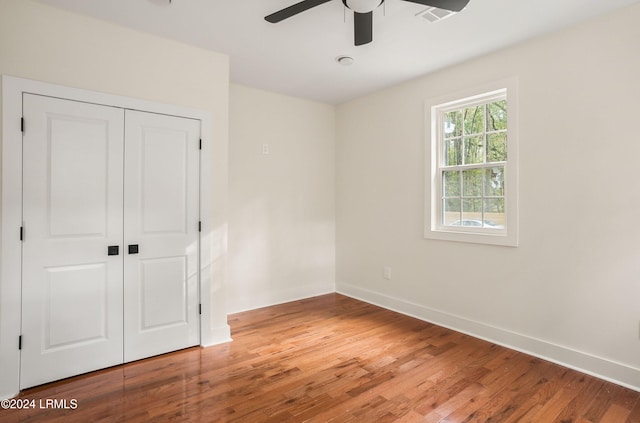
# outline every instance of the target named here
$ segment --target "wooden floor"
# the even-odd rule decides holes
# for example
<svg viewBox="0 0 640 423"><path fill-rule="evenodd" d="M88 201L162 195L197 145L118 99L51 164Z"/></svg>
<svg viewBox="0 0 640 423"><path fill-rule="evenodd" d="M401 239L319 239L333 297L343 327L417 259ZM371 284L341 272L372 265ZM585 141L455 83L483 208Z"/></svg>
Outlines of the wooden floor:
<svg viewBox="0 0 640 423"><path fill-rule="evenodd" d="M100 421L119 422L178 421L211 422L430 422L576 422L640 422L640 394L545 361L336 294L233 315L229 317L234 342L204 349L194 348L77 377L25 391L19 398L36 400L36 410L0 410L0 421L5 422L91 422ZM77 400L76 409L61 410L45 408L47 398L72 407Z"/></svg>

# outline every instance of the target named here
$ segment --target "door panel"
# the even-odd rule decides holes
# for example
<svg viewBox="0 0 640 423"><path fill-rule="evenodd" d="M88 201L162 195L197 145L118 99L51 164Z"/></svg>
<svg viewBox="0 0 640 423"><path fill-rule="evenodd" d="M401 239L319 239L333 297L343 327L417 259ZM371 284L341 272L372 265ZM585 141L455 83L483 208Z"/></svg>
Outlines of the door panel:
<svg viewBox="0 0 640 423"><path fill-rule="evenodd" d="M106 292L108 288L106 267L104 263L48 268L44 300L45 316L44 340L43 351L49 351L59 348L67 348L89 343L106 341L107 336L108 306ZM83 301L71 303L70 293L81 297Z"/></svg>
<svg viewBox="0 0 640 423"><path fill-rule="evenodd" d="M142 138L139 145L140 171L142 200L141 211L142 234L187 234L187 215L189 207L187 195L189 176L187 161L189 149L189 132L179 129L172 129L152 127L139 128Z"/></svg>
<svg viewBox="0 0 640 423"><path fill-rule="evenodd" d="M107 193L109 180L107 155L109 121L81 119L57 114L50 114L48 120L50 133L49 144L50 153L49 166L49 175L50 235L66 237L73 236L105 236L107 228Z"/></svg>
<svg viewBox="0 0 640 423"><path fill-rule="evenodd" d="M21 384L24 388L121 363L123 359L122 256L107 256L107 246L122 245L123 147L123 110L114 108L34 95L24 94L23 105L26 127L23 139L23 208L24 234L23 251Z"/></svg>
<svg viewBox="0 0 640 423"><path fill-rule="evenodd" d="M187 268L186 257L175 257L140 260L140 276L141 332L179 325L188 324L188 298L186 294L188 277L186 273Z"/></svg>
<svg viewBox="0 0 640 423"><path fill-rule="evenodd" d="M125 244L139 245L138 253L125 255L124 305L125 315L125 361L130 361L199 344L198 273L199 235L198 231L199 209L199 154L200 122L196 120L126 110L125 187Z"/></svg>

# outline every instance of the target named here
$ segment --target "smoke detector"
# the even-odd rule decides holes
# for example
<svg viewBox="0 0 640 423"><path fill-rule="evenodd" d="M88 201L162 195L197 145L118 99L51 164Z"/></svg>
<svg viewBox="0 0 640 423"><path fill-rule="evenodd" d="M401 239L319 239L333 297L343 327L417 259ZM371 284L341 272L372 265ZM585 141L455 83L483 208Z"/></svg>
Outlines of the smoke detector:
<svg viewBox="0 0 640 423"><path fill-rule="evenodd" d="M349 66L353 64L354 63L354 59L352 58L354 57L342 55L344 56L339 56L335 58L336 62L343 66Z"/></svg>

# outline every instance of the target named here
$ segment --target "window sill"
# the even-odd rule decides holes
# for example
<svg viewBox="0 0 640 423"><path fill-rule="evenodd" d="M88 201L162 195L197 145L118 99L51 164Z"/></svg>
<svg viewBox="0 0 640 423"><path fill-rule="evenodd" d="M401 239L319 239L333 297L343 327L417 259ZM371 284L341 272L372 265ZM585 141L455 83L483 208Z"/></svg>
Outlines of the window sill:
<svg viewBox="0 0 640 423"><path fill-rule="evenodd" d="M493 245L513 247L518 247L518 239L516 234L510 233L493 234L489 233L472 232L437 230L426 228L425 230L424 237L428 239L471 243Z"/></svg>

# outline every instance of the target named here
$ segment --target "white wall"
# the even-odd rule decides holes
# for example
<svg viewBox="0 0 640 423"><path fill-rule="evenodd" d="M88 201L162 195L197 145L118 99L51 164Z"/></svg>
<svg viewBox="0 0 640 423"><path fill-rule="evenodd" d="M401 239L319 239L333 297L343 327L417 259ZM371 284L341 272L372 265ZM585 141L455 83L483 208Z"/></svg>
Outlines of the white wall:
<svg viewBox="0 0 640 423"><path fill-rule="evenodd" d="M339 106L334 107L234 85L228 93L228 61L227 57L61 11L27 0L0 0L0 73L212 111L214 211L212 218L218 241L217 278L214 282L212 325L226 325L225 288L229 311L238 311L333 291L335 279L339 291L568 364L640 389L639 295L640 291L640 228L635 224L640 195L634 183L640 144L634 126L638 114L640 59L638 52L640 5L579 27L487 56ZM516 248L461 244L423 239L424 159L424 100L509 76L520 78L520 246ZM224 263L227 220L227 169L229 173L229 254L226 280ZM382 279L382 266L392 266L392 281ZM270 144L270 155L262 155L262 143ZM227 152L227 122L233 139ZM0 291L0 307L7 306ZM7 392L0 384L0 397Z"/></svg>
<svg viewBox="0 0 640 423"><path fill-rule="evenodd" d="M232 84L230 91L229 206L229 247L227 301L229 312L236 312L331 292L335 290L335 107ZM262 144L269 144L269 154L262 154Z"/></svg>
<svg viewBox="0 0 640 423"><path fill-rule="evenodd" d="M213 270L209 329L223 339L228 336L224 295L225 278L228 151L228 58L223 55L199 49L66 12L28 0L0 0L0 74L9 75L79 88L208 111L211 115L212 127L209 137L213 142L210 159L213 172L211 184L213 201L212 208L213 212L206 225L211 227L210 239L213 250L210 258ZM0 287L0 355L0 398L15 393L12 380L17 364L5 358L13 352L17 337L13 328L20 326L17 320L8 321L6 309L16 306L2 283Z"/></svg>
<svg viewBox="0 0 640 423"><path fill-rule="evenodd" d="M640 389L640 224L640 193L637 182L640 141L636 128L640 113L640 25L640 4L557 34L522 44L339 106L337 112L337 211L336 215L337 269L336 282L338 291L515 347ZM424 100L512 76L519 78L520 114L520 247L510 248L423 239L423 201L428 187L424 183L425 141ZM392 281L382 279L383 266L392 266Z"/></svg>

